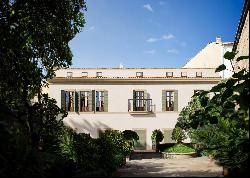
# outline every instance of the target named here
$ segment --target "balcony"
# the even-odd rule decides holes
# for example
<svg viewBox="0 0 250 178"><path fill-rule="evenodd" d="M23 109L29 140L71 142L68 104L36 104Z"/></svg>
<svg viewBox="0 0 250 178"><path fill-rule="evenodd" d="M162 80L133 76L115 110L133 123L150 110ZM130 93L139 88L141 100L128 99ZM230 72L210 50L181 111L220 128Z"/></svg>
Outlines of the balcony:
<svg viewBox="0 0 250 178"><path fill-rule="evenodd" d="M152 105L152 99L128 99L128 112L131 114L149 114L153 112L153 106L155 105Z"/></svg>

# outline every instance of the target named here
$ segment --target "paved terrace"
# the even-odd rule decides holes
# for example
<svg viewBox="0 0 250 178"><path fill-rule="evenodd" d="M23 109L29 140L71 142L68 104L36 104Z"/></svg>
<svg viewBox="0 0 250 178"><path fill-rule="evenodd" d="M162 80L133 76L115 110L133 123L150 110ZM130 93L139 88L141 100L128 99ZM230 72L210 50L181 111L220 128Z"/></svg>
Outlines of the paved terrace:
<svg viewBox="0 0 250 178"><path fill-rule="evenodd" d="M115 176L120 177L223 177L222 173L223 169L222 167L217 165L214 160L212 160L207 157L196 157L198 158L178 159L162 159L158 158L148 159L134 160L128 161L126 165L119 169L115 175Z"/></svg>

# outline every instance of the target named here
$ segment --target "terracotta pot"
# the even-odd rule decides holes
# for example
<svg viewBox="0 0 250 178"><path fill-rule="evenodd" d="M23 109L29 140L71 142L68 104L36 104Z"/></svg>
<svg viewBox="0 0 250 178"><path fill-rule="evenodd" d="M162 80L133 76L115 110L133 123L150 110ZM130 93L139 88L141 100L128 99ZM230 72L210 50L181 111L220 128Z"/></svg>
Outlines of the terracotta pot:
<svg viewBox="0 0 250 178"><path fill-rule="evenodd" d="M223 175L224 177L228 177L229 175L229 168L227 166L223 166Z"/></svg>

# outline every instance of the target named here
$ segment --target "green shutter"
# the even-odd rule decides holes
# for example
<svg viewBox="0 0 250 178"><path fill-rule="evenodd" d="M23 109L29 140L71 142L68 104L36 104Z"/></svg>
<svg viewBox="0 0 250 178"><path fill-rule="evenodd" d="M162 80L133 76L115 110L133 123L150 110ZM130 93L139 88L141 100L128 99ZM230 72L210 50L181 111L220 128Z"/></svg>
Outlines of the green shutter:
<svg viewBox="0 0 250 178"><path fill-rule="evenodd" d="M94 101L92 98L92 93L90 90L88 93L88 103L89 111L93 111L92 101Z"/></svg>
<svg viewBox="0 0 250 178"><path fill-rule="evenodd" d="M166 90L162 90L162 111L166 111Z"/></svg>
<svg viewBox="0 0 250 178"><path fill-rule="evenodd" d="M178 111L178 90L175 90L174 93L174 111Z"/></svg>
<svg viewBox="0 0 250 178"><path fill-rule="evenodd" d="M95 95L95 90L92 90L92 111L96 112L94 111L96 111L95 104L96 100Z"/></svg>
<svg viewBox="0 0 250 178"><path fill-rule="evenodd" d="M79 101L78 100L79 96L80 96L78 91L75 91L74 93L75 105L75 109L74 107L75 112L78 112L79 110Z"/></svg>
<svg viewBox="0 0 250 178"><path fill-rule="evenodd" d="M106 90L104 90L104 112L108 112L108 91Z"/></svg>
<svg viewBox="0 0 250 178"><path fill-rule="evenodd" d="M61 109L66 110L66 104L65 91L63 90L61 90Z"/></svg>

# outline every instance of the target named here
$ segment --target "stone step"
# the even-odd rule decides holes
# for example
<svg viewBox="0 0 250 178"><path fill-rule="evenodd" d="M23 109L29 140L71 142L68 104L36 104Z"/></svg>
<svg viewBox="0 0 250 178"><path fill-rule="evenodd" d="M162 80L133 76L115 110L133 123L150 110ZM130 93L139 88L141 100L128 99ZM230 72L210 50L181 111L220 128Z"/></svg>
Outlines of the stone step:
<svg viewBox="0 0 250 178"><path fill-rule="evenodd" d="M133 160L148 159L158 158L162 158L162 154L159 152L157 152L149 150L150 151L144 150L140 150L142 151L134 151L131 156L130 159Z"/></svg>

